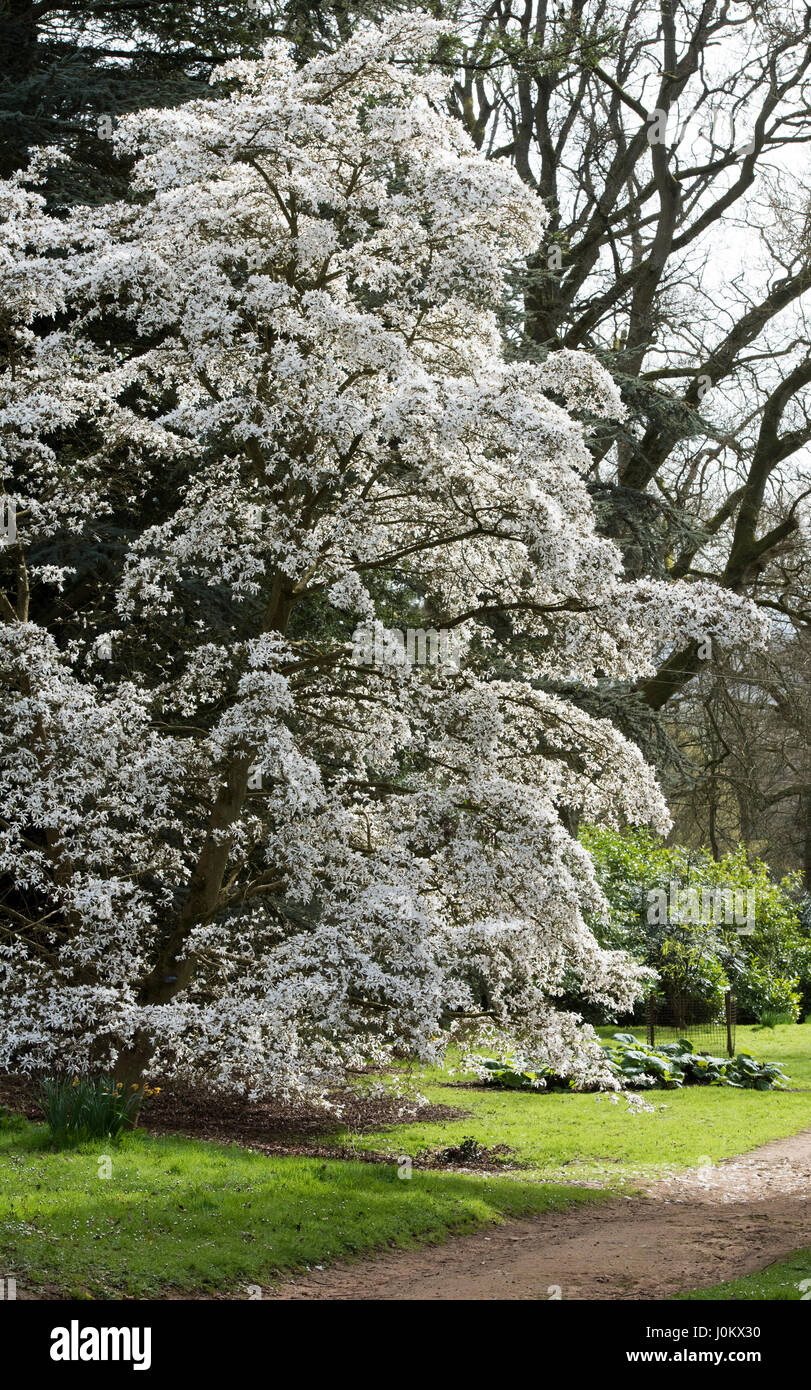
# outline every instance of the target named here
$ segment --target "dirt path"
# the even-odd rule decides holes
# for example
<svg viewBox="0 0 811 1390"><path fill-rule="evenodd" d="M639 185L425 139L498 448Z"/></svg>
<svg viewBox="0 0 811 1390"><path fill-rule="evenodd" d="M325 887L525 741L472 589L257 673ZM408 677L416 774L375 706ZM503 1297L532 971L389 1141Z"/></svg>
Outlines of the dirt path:
<svg viewBox="0 0 811 1390"><path fill-rule="evenodd" d="M722 1163L695 1169L655 1184L642 1198L621 1198L490 1229L486 1233L456 1237L440 1246L387 1254L362 1262L332 1266L265 1292L265 1297L280 1300L503 1300L667 1298L678 1291L708 1285L756 1271L811 1242L811 1133L811 1129Z"/></svg>

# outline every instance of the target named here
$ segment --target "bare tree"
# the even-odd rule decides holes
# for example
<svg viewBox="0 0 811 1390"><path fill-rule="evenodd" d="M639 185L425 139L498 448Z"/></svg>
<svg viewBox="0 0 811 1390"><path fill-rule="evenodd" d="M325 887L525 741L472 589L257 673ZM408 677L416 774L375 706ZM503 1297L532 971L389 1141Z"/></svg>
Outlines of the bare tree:
<svg viewBox="0 0 811 1390"><path fill-rule="evenodd" d="M806 317L811 287L811 211L807 179L811 131L811 8L796 2L712 0L498 0L449 5L459 31L450 104L480 149L510 162L544 199L550 213L549 236L523 277L522 320L514 326L515 350L533 357L561 347L597 351L621 384L630 415L623 428L594 432L591 484L609 530L622 544L629 573L713 579L736 593L747 593L777 616L782 634L768 662L747 674L749 695L742 699L740 672L747 654L723 654L698 644L664 654L659 671L625 701L628 718L639 722L642 710L663 711L682 753L681 772L669 760L672 785L698 813L697 776L703 789L700 838L723 841L768 819L772 839L783 834L788 861L807 863L811 857L806 727L798 712L807 701L809 447L811 440L811 354ZM746 772L725 749L735 725ZM702 752L686 782L684 754ZM734 814L724 816L723 797L733 793Z"/></svg>
<svg viewBox="0 0 811 1390"><path fill-rule="evenodd" d="M623 432L602 431L595 446L594 483L614 494L614 524L626 542L629 567L687 576L710 573L735 592L759 592L770 562L799 530L802 503L811 482L801 455L811 439L811 360L803 316L811 283L811 219L803 178L811 135L811 12L806 5L678 0L616 4L611 0L497 0L454 9L465 46L455 75L450 103L478 146L509 160L545 200L551 215L548 244L538 251L526 286L523 351L586 347L601 353L621 382L632 415ZM700 657L693 651L676 653L644 690L646 702L658 709L699 669ZM717 255L726 237L729 255ZM645 519L638 534L633 515Z"/></svg>

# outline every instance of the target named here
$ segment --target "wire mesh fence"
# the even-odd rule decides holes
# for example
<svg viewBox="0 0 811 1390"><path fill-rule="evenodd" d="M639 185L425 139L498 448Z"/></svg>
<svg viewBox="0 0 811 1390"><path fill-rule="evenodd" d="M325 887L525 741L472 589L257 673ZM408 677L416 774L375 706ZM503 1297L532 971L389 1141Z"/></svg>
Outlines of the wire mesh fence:
<svg viewBox="0 0 811 1390"><path fill-rule="evenodd" d="M688 994L675 992L665 996L649 997L647 1003L647 1041L653 1047L659 1042L672 1042L682 1038L688 1039L697 1051L724 1052L731 1057L735 1055L736 1033L736 1003L734 993L726 991L723 1004L718 1007Z"/></svg>

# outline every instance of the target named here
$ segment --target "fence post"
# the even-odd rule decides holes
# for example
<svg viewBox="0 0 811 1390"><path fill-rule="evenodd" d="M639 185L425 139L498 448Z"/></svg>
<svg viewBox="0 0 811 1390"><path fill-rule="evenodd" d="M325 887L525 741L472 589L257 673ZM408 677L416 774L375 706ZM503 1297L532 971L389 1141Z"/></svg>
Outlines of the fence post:
<svg viewBox="0 0 811 1390"><path fill-rule="evenodd" d="M648 1043L652 1048L655 1044L655 1012L653 996L651 993L647 1000L647 1027Z"/></svg>
<svg viewBox="0 0 811 1390"><path fill-rule="evenodd" d="M727 1037L727 1051L730 1058L734 1055L734 1051L732 1037L732 994L730 990L725 991L725 1013Z"/></svg>

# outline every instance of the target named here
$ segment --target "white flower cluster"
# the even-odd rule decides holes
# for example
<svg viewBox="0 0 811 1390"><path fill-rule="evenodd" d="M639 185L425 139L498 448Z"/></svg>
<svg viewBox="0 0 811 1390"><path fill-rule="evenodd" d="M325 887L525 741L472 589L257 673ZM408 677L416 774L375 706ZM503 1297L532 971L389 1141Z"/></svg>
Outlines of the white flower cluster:
<svg viewBox="0 0 811 1390"><path fill-rule="evenodd" d="M589 459L575 411L621 414L616 388L600 366L581 353L556 353L539 366L504 361L495 314L505 263L538 247L545 211L508 167L483 161L437 99L437 79L404 63L431 50L438 26L409 15L361 32L339 52L297 69L277 44L258 62L229 64L227 96L130 116L119 124L121 147L136 156L132 200L51 219L19 181L3 185L0 272L13 347L0 384L0 470L18 505L18 550L34 584L70 585L71 566L37 562L43 543L58 535L66 555L91 522L123 505L147 519L127 548L110 622L128 648L125 666L89 664L80 640L56 645L12 587L3 606L0 867L7 880L0 917L0 1067L153 1065L196 1068L233 1084L318 1089L342 1070L404 1049L435 1057L461 1019L478 1016L582 1085L610 1084L594 1036L553 1002L575 982L586 997L625 1009L640 988L640 970L597 945L585 918L602 905L588 856L564 827L565 811L667 827L666 807L639 752L610 725L538 689L538 678L562 669L584 680L645 674L660 647L700 633L749 633L752 615L710 587L624 583L618 551L598 535L582 473ZM358 619L390 630L392 602L417 594L432 627L464 633L461 662L416 668L353 662L351 636ZM485 615L501 609L542 654L523 680L490 681L471 658ZM113 316L121 330L106 344L102 325ZM71 464L66 468L57 442L69 435Z"/></svg>

